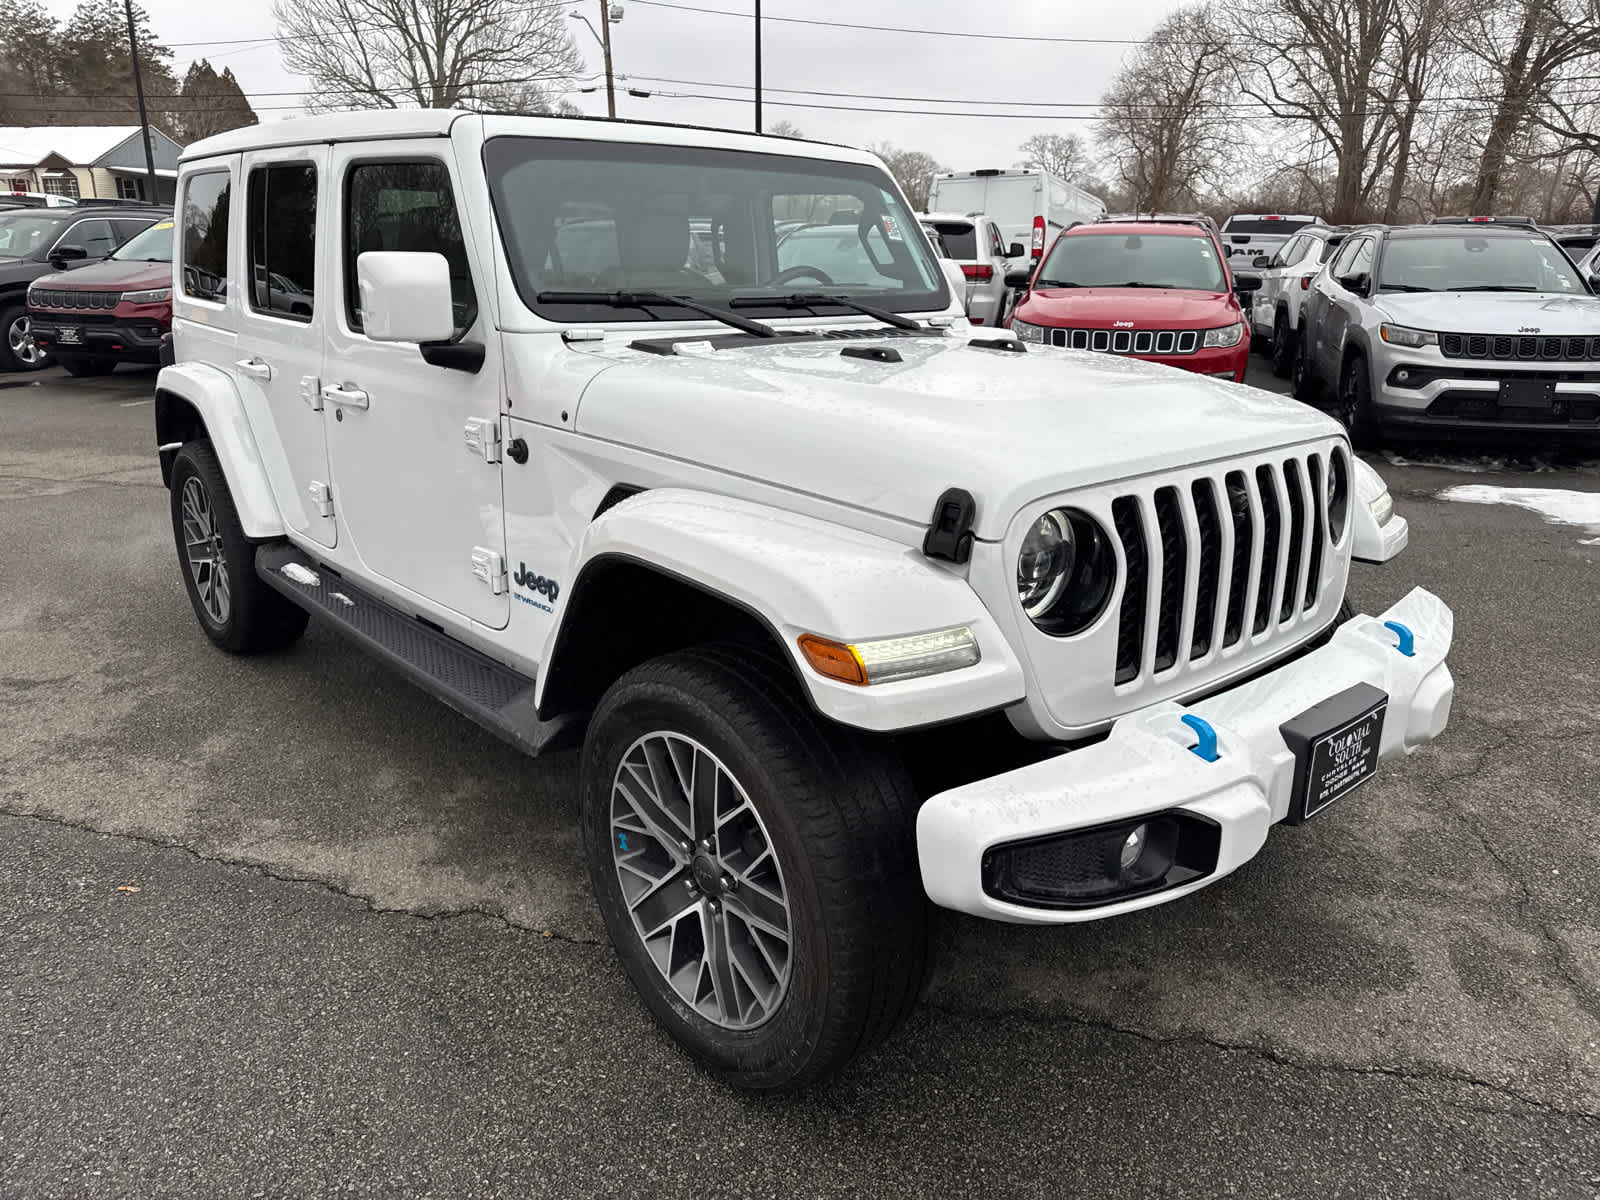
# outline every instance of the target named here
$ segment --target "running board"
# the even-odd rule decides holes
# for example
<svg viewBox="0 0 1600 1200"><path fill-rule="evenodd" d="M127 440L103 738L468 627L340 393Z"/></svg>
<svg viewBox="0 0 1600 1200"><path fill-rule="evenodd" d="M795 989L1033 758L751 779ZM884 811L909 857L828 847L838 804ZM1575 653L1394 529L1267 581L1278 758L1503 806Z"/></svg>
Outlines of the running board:
<svg viewBox="0 0 1600 1200"><path fill-rule="evenodd" d="M535 707L535 679L521 674L368 593L284 543L270 543L256 549L255 569L263 581L299 606L322 617L372 655L445 704L531 756L556 747L561 735L574 732L580 723L568 716L542 721Z"/></svg>

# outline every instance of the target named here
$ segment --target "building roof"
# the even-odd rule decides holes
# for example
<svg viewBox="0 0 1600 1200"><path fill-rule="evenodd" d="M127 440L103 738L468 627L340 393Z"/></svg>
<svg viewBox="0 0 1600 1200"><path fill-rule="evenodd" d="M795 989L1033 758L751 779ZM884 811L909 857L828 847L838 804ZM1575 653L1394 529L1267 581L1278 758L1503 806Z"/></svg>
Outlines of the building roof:
<svg viewBox="0 0 1600 1200"><path fill-rule="evenodd" d="M62 126L0 127L0 161L17 166L34 166L56 154L73 165L87 166L94 163L140 132L139 125L121 126Z"/></svg>

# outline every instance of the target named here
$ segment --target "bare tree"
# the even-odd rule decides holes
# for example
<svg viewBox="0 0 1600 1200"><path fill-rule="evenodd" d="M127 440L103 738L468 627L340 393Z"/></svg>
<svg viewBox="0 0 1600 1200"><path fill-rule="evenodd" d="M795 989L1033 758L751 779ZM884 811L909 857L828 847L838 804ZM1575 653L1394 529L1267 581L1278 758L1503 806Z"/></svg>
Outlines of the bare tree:
<svg viewBox="0 0 1600 1200"><path fill-rule="evenodd" d="M1491 102L1492 109L1470 203L1472 212L1491 213L1499 199L1502 180L1515 140L1537 121L1561 134L1564 141L1580 140L1594 125L1562 130L1559 110L1551 123L1543 110L1553 88L1561 88L1567 79L1593 74L1570 69L1581 62L1595 63L1600 53L1600 3L1595 0L1504 0L1477 8L1458 28L1462 49L1477 61L1473 82Z"/></svg>
<svg viewBox="0 0 1600 1200"><path fill-rule="evenodd" d="M1081 138L1070 134L1041 133L1031 136L1019 146L1018 151L1022 156L1022 162L1075 182L1086 176L1090 168L1090 160Z"/></svg>
<svg viewBox="0 0 1600 1200"><path fill-rule="evenodd" d="M573 44L564 6L554 0L273 0L286 68L311 78L316 94L307 106L317 110L411 106L440 108L456 106L545 109L547 95L579 74L582 62Z"/></svg>
<svg viewBox="0 0 1600 1200"><path fill-rule="evenodd" d="M932 156L924 152L898 149L886 141L869 148L882 160L905 192L915 211L925 211L934 174L944 169Z"/></svg>
<svg viewBox="0 0 1600 1200"><path fill-rule="evenodd" d="M1164 20L1124 65L1102 100L1099 142L1138 209L1159 209L1195 205L1201 192L1227 174L1231 149L1230 136L1235 123L1228 111L1233 77L1231 54L1215 9L1208 4L1179 9Z"/></svg>
<svg viewBox="0 0 1600 1200"><path fill-rule="evenodd" d="M780 120L766 128L766 132L769 136L782 137L794 139L804 139L806 135L794 124L787 120Z"/></svg>

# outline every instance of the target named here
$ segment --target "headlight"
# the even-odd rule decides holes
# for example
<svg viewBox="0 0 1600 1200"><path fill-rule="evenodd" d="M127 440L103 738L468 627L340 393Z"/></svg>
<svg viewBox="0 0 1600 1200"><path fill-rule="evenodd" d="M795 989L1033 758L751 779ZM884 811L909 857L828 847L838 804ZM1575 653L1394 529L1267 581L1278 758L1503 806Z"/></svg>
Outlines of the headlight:
<svg viewBox="0 0 1600 1200"><path fill-rule="evenodd" d="M1438 344L1438 335L1434 332L1385 323L1380 325L1380 336L1388 343L1410 348L1416 348Z"/></svg>
<svg viewBox="0 0 1600 1200"><path fill-rule="evenodd" d="M121 301L135 303L156 303L170 300L172 292L170 287L166 288L125 292L121 293Z"/></svg>
<svg viewBox="0 0 1600 1200"><path fill-rule="evenodd" d="M1020 341L1042 344L1046 341L1046 335L1043 327L1014 318L1009 326Z"/></svg>
<svg viewBox="0 0 1600 1200"><path fill-rule="evenodd" d="M1018 557L1017 582L1019 602L1034 625L1051 636L1070 636L1090 627L1104 610L1113 590L1116 572L1115 555L1107 535L1093 518L1077 510L1059 509L1046 512L1034 521L1025 535Z"/></svg>
<svg viewBox="0 0 1600 1200"><path fill-rule="evenodd" d="M1205 330L1203 344L1204 348L1226 348L1236 346L1243 336L1245 327L1241 321L1223 327Z"/></svg>
<svg viewBox="0 0 1600 1200"><path fill-rule="evenodd" d="M1381 495L1369 502L1369 508L1378 526L1382 527L1390 521L1393 515L1393 502L1389 492L1385 491Z"/></svg>
<svg viewBox="0 0 1600 1200"><path fill-rule="evenodd" d="M1350 493L1350 471L1348 459L1343 449L1335 449L1330 456L1327 475L1327 498L1331 541L1335 544L1341 543L1348 521Z"/></svg>

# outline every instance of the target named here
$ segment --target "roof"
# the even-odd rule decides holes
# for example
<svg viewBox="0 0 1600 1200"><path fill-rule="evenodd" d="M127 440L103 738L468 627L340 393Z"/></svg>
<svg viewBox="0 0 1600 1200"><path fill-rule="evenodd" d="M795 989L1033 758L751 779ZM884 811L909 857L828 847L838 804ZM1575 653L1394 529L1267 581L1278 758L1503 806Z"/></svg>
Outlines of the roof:
<svg viewBox="0 0 1600 1200"><path fill-rule="evenodd" d="M1201 237L1210 239L1211 233L1207 228L1197 223L1171 223L1155 221L1136 221L1114 222L1101 221L1074 226L1063 232L1062 237L1089 234L1159 235L1179 235Z"/></svg>
<svg viewBox="0 0 1600 1200"><path fill-rule="evenodd" d="M984 219L984 213L933 212L917 214L917 219L921 221L942 222L963 222L970 225L977 221Z"/></svg>
<svg viewBox="0 0 1600 1200"><path fill-rule="evenodd" d="M195 142L183 150L180 161L187 163L205 157L270 147L414 137L447 137L458 120L482 121L483 136L514 135L575 138L589 140L700 146L861 163L880 163L870 152L822 142L679 124L601 118L514 114L475 113L453 109L379 109L296 118L237 129Z"/></svg>
<svg viewBox="0 0 1600 1200"><path fill-rule="evenodd" d="M34 166L55 154L75 165L90 165L140 133L140 125L124 126L62 126L0 127L0 160L9 163Z"/></svg>
<svg viewBox="0 0 1600 1200"><path fill-rule="evenodd" d="M1414 238L1420 237L1459 238L1465 236L1476 236L1526 239L1530 236L1548 236L1545 231L1530 225L1451 224L1438 225L1430 224L1367 228L1361 232L1385 232L1389 237Z"/></svg>

